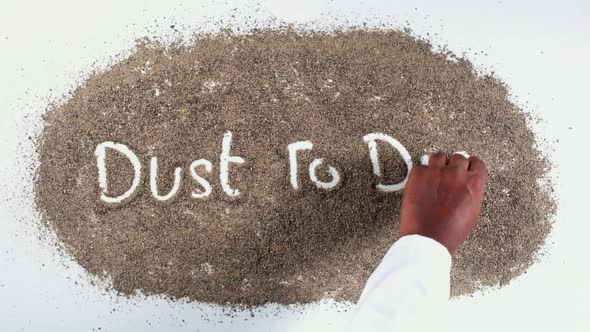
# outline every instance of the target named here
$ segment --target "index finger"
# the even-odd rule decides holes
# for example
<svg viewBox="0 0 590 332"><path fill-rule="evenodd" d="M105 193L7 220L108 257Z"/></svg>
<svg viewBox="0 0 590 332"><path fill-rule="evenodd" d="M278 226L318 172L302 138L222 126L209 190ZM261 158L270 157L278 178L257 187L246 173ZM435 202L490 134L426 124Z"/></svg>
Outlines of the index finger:
<svg viewBox="0 0 590 332"><path fill-rule="evenodd" d="M469 164L468 169L469 172L476 173L481 175L487 177L488 173L487 167L483 161L477 157L473 156L472 156L468 158L468 160Z"/></svg>

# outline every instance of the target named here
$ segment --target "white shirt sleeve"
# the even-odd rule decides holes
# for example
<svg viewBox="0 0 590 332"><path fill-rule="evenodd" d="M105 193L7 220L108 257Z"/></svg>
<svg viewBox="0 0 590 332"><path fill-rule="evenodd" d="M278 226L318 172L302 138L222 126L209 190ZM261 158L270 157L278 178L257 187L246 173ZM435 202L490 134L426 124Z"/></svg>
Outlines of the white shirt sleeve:
<svg viewBox="0 0 590 332"><path fill-rule="evenodd" d="M381 262L370 277L361 295L349 325L350 331L420 331L429 324L437 324L435 317L442 314L446 308L450 293L450 279L451 257L447 249L435 240L418 235L411 235L400 238L389 250Z"/></svg>

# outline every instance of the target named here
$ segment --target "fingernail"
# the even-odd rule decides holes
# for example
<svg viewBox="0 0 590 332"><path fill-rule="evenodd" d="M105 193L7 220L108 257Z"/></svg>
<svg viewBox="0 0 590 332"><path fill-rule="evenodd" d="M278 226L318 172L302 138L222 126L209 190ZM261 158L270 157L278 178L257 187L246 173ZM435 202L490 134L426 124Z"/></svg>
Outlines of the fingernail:
<svg viewBox="0 0 590 332"><path fill-rule="evenodd" d="M465 151L457 151L452 154L458 154L464 156L465 158L469 158L471 156Z"/></svg>

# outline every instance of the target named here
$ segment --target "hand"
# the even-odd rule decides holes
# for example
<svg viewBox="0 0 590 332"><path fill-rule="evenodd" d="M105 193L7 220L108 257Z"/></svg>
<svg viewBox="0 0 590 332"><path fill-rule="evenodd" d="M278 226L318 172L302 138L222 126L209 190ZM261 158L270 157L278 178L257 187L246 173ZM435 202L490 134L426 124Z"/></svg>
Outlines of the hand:
<svg viewBox="0 0 590 332"><path fill-rule="evenodd" d="M431 155L428 166L421 165L413 167L405 187L401 210L400 236L416 234L432 238L446 247L451 254L464 242L474 225L479 213L485 185L488 174L485 164L476 157L466 158L459 154L454 154L449 157L444 152Z"/></svg>

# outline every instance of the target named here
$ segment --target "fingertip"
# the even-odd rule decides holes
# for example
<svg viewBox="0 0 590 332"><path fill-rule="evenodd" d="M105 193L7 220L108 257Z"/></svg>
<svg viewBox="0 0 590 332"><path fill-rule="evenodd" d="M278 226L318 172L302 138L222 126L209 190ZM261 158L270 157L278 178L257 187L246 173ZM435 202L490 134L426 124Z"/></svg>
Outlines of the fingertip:
<svg viewBox="0 0 590 332"><path fill-rule="evenodd" d="M430 156L428 166L431 167L444 167L448 162L448 155L442 152L438 152Z"/></svg>
<svg viewBox="0 0 590 332"><path fill-rule="evenodd" d="M459 169L467 170L469 165L469 162L467 158L462 154L458 153L454 153L454 154L450 156L448 165L452 167L461 168Z"/></svg>
<svg viewBox="0 0 590 332"><path fill-rule="evenodd" d="M473 156L472 156L468 158L469 165L468 168L469 171L483 175L487 177L488 172L487 167L483 161L477 157Z"/></svg>

